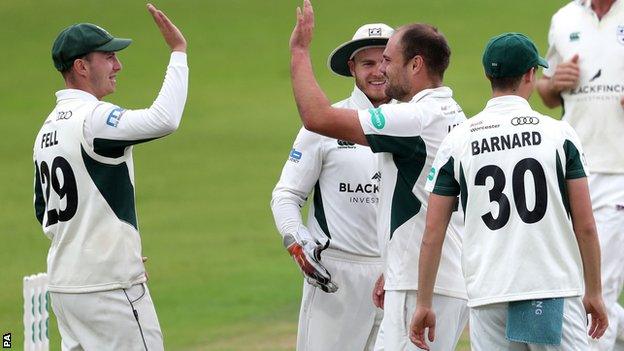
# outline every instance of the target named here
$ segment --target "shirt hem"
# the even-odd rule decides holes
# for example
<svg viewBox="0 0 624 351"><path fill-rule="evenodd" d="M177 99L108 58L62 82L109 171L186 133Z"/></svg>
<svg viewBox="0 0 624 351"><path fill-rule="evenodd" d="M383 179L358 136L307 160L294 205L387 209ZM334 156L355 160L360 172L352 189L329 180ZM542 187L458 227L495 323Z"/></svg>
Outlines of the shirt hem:
<svg viewBox="0 0 624 351"><path fill-rule="evenodd" d="M137 279L125 282L114 282L110 283L98 284L79 286L70 286L48 285L48 291L56 293L88 293L121 289L126 289L134 285L147 282L147 280L144 274Z"/></svg>
<svg viewBox="0 0 624 351"><path fill-rule="evenodd" d="M498 303L518 301L539 299L556 298L562 298L578 296L582 296L583 292L580 290L574 289L576 290L550 291L543 291L531 293L514 294L483 298L473 299L468 299L468 307L476 307Z"/></svg>
<svg viewBox="0 0 624 351"><path fill-rule="evenodd" d="M449 289L437 287L434 287L434 294L440 295L467 300L468 300L467 293L465 292ZM384 290L388 291L405 290L412 290L417 291L417 285L398 285L394 286L384 286Z"/></svg>

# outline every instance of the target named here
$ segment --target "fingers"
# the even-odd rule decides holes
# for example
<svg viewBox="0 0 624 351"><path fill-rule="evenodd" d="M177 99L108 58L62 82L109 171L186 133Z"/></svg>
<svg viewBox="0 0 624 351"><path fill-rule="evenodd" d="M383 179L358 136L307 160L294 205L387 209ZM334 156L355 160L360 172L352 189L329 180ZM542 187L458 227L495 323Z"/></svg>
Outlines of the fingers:
<svg viewBox="0 0 624 351"><path fill-rule="evenodd" d="M428 332L428 340L431 342L433 342L435 339L435 323L429 327Z"/></svg>
<svg viewBox="0 0 624 351"><path fill-rule="evenodd" d="M578 54L577 54L575 54L570 61L571 62L576 64L577 62L578 64L579 56Z"/></svg>

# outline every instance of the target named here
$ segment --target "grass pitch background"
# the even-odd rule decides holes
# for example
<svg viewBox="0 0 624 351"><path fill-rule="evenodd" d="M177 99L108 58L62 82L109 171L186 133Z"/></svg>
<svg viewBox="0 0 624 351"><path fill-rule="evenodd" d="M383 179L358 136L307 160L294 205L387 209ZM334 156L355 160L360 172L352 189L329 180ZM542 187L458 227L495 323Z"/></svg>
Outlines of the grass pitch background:
<svg viewBox="0 0 624 351"><path fill-rule="evenodd" d="M181 130L166 139L135 148L137 210L150 279L150 285L168 350L293 350L301 286L301 276L281 246L269 208L270 195L300 124L290 90L288 41L299 1L281 0L264 1L244 0L200 1L159 1L155 3L182 29L189 43L190 89ZM141 1L63 1L5 0L0 2L0 42L4 43L4 68L0 80L0 116L2 135L0 139L0 260L0 333L13 332L13 348L22 348L22 276L45 270L45 258L49 244L35 220L32 207L32 139L55 102L54 92L63 87L61 78L51 65L50 48L57 33L69 24L87 21L106 27L114 36L134 38L134 43L118 55L125 67L118 77L117 92L106 99L127 108L141 108L151 104L161 84L168 57L167 48ZM446 81L469 117L482 109L490 93L479 62L487 39L504 31L521 31L532 37L544 55L550 16L567 1L440 0L436 1L341 1L315 0L316 28L312 51L317 77L332 101L344 99L352 89L352 81L332 75L325 67L327 55L337 45L349 39L356 28L363 23L384 22L393 26L419 21L435 24L446 34L453 51ZM61 349L54 319L51 323L52 350ZM542 112L547 112L535 96L532 101ZM460 347L467 348L465 339Z"/></svg>

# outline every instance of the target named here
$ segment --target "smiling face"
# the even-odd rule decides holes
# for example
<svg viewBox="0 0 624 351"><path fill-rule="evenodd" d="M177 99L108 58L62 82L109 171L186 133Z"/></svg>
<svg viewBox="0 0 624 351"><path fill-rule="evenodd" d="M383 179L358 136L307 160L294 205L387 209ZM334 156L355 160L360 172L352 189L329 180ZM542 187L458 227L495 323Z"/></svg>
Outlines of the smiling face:
<svg viewBox="0 0 624 351"><path fill-rule="evenodd" d="M386 79L380 70L383 59L382 55L384 47L374 47L361 50L348 62L349 67L352 75L355 79L356 86L368 97L372 104L376 107L381 104L388 102L390 99L385 95L386 83Z"/></svg>
<svg viewBox="0 0 624 351"><path fill-rule="evenodd" d="M91 93L99 99L114 92L116 88L116 74L123 68L115 52L92 52L83 59L85 64L86 78L88 82Z"/></svg>
<svg viewBox="0 0 624 351"><path fill-rule="evenodd" d="M410 93L411 89L411 85L409 79L409 70L402 54L400 40L400 34L395 33L389 40L383 54L383 61L380 70L383 73L387 80L387 84L385 94L389 97L405 103L411 99Z"/></svg>

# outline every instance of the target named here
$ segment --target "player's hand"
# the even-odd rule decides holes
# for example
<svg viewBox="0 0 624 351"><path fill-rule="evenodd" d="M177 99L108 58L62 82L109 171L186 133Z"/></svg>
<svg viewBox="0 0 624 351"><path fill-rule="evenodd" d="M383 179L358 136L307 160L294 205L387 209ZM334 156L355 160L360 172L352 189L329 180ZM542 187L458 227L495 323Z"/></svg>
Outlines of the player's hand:
<svg viewBox="0 0 624 351"><path fill-rule="evenodd" d="M588 332L589 336L594 339L598 339L603 335L606 330L608 326L608 320L606 308L601 295L591 296L587 295L583 297L583 304L588 315L591 315L591 322L590 327Z"/></svg>
<svg viewBox="0 0 624 351"><path fill-rule="evenodd" d="M303 9L297 6L297 22L290 37L290 46L291 52L299 50L308 50L313 37L314 21L314 15L312 6L309 0L304 0Z"/></svg>
<svg viewBox="0 0 624 351"><path fill-rule="evenodd" d="M153 18L168 46L170 47L171 51L177 51L186 52L187 46L186 40L179 29L175 26L163 12L159 10L153 5L148 3L147 8Z"/></svg>
<svg viewBox="0 0 624 351"><path fill-rule="evenodd" d="M557 94L565 90L569 90L577 87L579 83L579 79L580 71L578 63L579 58L579 54L575 54L570 61L559 64L550 80L551 87Z"/></svg>
<svg viewBox="0 0 624 351"><path fill-rule="evenodd" d="M372 293L372 299L375 306L381 309L384 309L384 304L385 292L384 287L385 283L385 279L383 274L381 274L377 280L374 286Z"/></svg>
<svg viewBox="0 0 624 351"><path fill-rule="evenodd" d="M425 331L427 328L427 339L432 343L435 339L435 329L436 319L435 314L432 309L422 306L417 306L411 321L409 335L411 342L421 349L425 350L429 350L429 347L425 339Z"/></svg>
<svg viewBox="0 0 624 351"><path fill-rule="evenodd" d="M294 236L290 234L285 234L283 242L284 246L288 251L293 259L299 266L305 277L307 282L312 285L319 288L325 292L332 293L338 291L338 286L331 281L331 275L321 263L321 253L328 245L322 245L312 240L304 239L296 240Z"/></svg>

